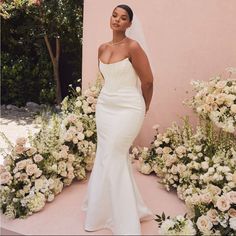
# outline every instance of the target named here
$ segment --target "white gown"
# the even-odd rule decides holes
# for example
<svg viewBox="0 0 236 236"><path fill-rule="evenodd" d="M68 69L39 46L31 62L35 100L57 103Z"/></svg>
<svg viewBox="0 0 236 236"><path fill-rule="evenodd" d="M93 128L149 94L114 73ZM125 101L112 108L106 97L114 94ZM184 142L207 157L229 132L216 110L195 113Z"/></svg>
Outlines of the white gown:
<svg viewBox="0 0 236 236"><path fill-rule="evenodd" d="M87 193L82 206L82 210L86 211L86 217L84 227L85 231L94 231L105 228L110 228L115 235L141 235L140 221L153 219L153 213L146 207L137 187L133 176L131 162L128 157L129 149L142 126L145 114L145 104L141 90L140 81L129 59L128 57L122 60L111 64L99 63L100 70L104 77L105 83L100 93L97 101L96 110L97 142L97 148L95 161L89 181Z"/></svg>

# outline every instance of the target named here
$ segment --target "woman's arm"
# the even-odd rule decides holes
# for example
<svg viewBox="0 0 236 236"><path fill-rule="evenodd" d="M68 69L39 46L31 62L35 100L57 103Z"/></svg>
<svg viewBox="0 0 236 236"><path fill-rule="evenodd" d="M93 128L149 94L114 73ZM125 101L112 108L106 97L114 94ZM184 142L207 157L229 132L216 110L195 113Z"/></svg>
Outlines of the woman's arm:
<svg viewBox="0 0 236 236"><path fill-rule="evenodd" d="M130 53L132 64L135 70L141 81L141 85L142 91L146 106L146 112L148 111L151 101L153 93L153 76L149 62L146 54L139 44L138 42L134 41L130 43Z"/></svg>
<svg viewBox="0 0 236 236"><path fill-rule="evenodd" d="M105 48L105 44L101 44L98 48L97 54L98 64L98 69L99 73L101 76L104 81L104 79L103 74L101 72L99 67L101 55L103 52Z"/></svg>

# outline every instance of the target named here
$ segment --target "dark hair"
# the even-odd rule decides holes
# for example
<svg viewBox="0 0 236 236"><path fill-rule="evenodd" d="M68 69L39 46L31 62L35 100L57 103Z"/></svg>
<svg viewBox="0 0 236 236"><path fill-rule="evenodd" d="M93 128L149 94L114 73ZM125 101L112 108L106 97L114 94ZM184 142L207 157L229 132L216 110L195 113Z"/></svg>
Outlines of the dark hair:
<svg viewBox="0 0 236 236"><path fill-rule="evenodd" d="M118 7L124 9L128 14L130 22L132 22L133 18L133 12L131 8L127 5L123 4L121 4L115 7L118 8Z"/></svg>

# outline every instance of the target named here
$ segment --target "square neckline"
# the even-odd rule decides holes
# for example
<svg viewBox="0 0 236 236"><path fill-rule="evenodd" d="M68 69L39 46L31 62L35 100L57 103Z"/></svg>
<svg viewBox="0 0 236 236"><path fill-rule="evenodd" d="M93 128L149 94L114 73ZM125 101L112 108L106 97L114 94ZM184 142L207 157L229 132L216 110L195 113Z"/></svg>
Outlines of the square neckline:
<svg viewBox="0 0 236 236"><path fill-rule="evenodd" d="M120 60L112 63L105 63L102 61L101 60L99 57L100 64L101 63L105 65L110 65L119 63L128 59L130 58L128 57L125 58Z"/></svg>

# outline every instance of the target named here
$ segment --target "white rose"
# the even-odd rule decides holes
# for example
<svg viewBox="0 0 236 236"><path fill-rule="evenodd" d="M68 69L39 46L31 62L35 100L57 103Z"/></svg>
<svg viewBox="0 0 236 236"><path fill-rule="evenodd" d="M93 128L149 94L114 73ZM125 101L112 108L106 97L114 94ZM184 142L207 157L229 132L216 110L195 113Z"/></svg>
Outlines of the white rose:
<svg viewBox="0 0 236 236"><path fill-rule="evenodd" d="M140 172L144 174L150 174L152 170L152 169L149 163L143 164L145 163L141 164L140 168Z"/></svg>
<svg viewBox="0 0 236 236"><path fill-rule="evenodd" d="M218 217L218 213L216 209L210 209L207 213L207 215L213 224L216 224L218 222L219 218Z"/></svg>
<svg viewBox="0 0 236 236"><path fill-rule="evenodd" d="M210 193L205 193L201 195L200 194L201 201L204 203L208 203L208 204L212 201L212 197Z"/></svg>
<svg viewBox="0 0 236 236"><path fill-rule="evenodd" d="M38 169L36 164L30 164L26 166L26 173L30 176L37 172Z"/></svg>
<svg viewBox="0 0 236 236"><path fill-rule="evenodd" d="M69 146L65 145L62 145L61 148L61 150L63 150L67 152L69 151Z"/></svg>
<svg viewBox="0 0 236 236"><path fill-rule="evenodd" d="M90 104L94 103L94 98L91 96L90 95L87 99L87 102Z"/></svg>
<svg viewBox="0 0 236 236"><path fill-rule="evenodd" d="M166 219L162 224L160 228L160 235L167 235L169 233L169 229L173 227L174 227L175 223L174 221L170 219Z"/></svg>
<svg viewBox="0 0 236 236"><path fill-rule="evenodd" d="M28 156L30 156L34 155L37 151L38 150L34 147L30 147L32 148L28 148L30 149L26 151L28 152L26 152Z"/></svg>
<svg viewBox="0 0 236 236"><path fill-rule="evenodd" d="M160 155L163 153L163 149L160 147L159 146L156 150L156 152L159 156Z"/></svg>
<svg viewBox="0 0 236 236"><path fill-rule="evenodd" d="M233 124L231 123L232 124L228 124L228 126L225 126L224 129L226 132L233 133L235 130L235 128Z"/></svg>
<svg viewBox="0 0 236 236"><path fill-rule="evenodd" d="M199 198L198 194L193 194L191 198L190 196L190 200L194 206L195 205L198 204L200 200L200 196Z"/></svg>
<svg viewBox="0 0 236 236"><path fill-rule="evenodd" d="M234 105L231 105L231 109L232 113L236 113L236 104L232 104Z"/></svg>
<svg viewBox="0 0 236 236"><path fill-rule="evenodd" d="M164 146L163 151L164 154L168 154L173 150L169 147L165 147Z"/></svg>
<svg viewBox="0 0 236 236"><path fill-rule="evenodd" d="M201 145L197 145L194 147L197 152L200 152L202 149Z"/></svg>
<svg viewBox="0 0 236 236"><path fill-rule="evenodd" d="M234 218L230 218L229 222L230 226L230 228L233 228L231 229L236 230L236 217L232 217Z"/></svg>
<svg viewBox="0 0 236 236"><path fill-rule="evenodd" d="M197 170L199 170L200 167L200 163L199 163L195 161L192 162L192 167Z"/></svg>
<svg viewBox="0 0 236 236"><path fill-rule="evenodd" d="M66 163L64 161L60 161L59 163L58 161L58 169L60 173L65 171L66 169Z"/></svg>
<svg viewBox="0 0 236 236"><path fill-rule="evenodd" d="M72 132L69 132L67 131L64 138L65 141L69 142L73 139L73 135Z"/></svg>
<svg viewBox="0 0 236 236"><path fill-rule="evenodd" d="M169 138L165 138L162 140L166 143L169 143L170 139Z"/></svg>
<svg viewBox="0 0 236 236"><path fill-rule="evenodd" d="M0 165L0 174L1 174L6 171L5 166L1 164Z"/></svg>
<svg viewBox="0 0 236 236"><path fill-rule="evenodd" d="M85 137L85 135L81 132L80 131L77 135L77 137L79 140L83 140Z"/></svg>
<svg viewBox="0 0 236 236"><path fill-rule="evenodd" d="M24 146L26 143L26 138L22 137L20 137L16 139L16 144L22 146Z"/></svg>
<svg viewBox="0 0 236 236"><path fill-rule="evenodd" d="M10 180L14 179L13 178L10 173L11 172L5 171L7 172L3 172L0 176L0 183L3 184L7 184Z"/></svg>
<svg viewBox="0 0 236 236"><path fill-rule="evenodd" d="M155 140L154 142L154 146L158 147L163 143L161 141Z"/></svg>
<svg viewBox="0 0 236 236"><path fill-rule="evenodd" d="M67 178L72 179L74 179L75 176L73 172L69 172L67 176Z"/></svg>
<svg viewBox="0 0 236 236"><path fill-rule="evenodd" d="M206 170L210 167L209 166L208 162L205 161L201 163L201 165L202 169Z"/></svg>
<svg viewBox="0 0 236 236"><path fill-rule="evenodd" d="M179 146L176 148L176 152L178 155L182 155L186 153L186 148L183 146Z"/></svg>
<svg viewBox="0 0 236 236"><path fill-rule="evenodd" d="M198 228L202 233L207 234L208 234L210 230L213 226L212 222L210 221L209 217L208 217L204 215L203 215L199 217L196 223Z"/></svg>
<svg viewBox="0 0 236 236"><path fill-rule="evenodd" d="M226 194L226 195L230 202L231 203L236 204L236 191L231 191Z"/></svg>
<svg viewBox="0 0 236 236"><path fill-rule="evenodd" d="M78 117L74 114L69 114L67 118L67 120L69 123L73 123L76 122L77 118Z"/></svg>
<svg viewBox="0 0 236 236"><path fill-rule="evenodd" d="M19 172L18 172L14 175L14 179L15 177L16 179L20 177L21 173Z"/></svg>
<svg viewBox="0 0 236 236"><path fill-rule="evenodd" d="M90 130L88 130L85 132L87 137L91 137L92 136L94 132Z"/></svg>
<svg viewBox="0 0 236 236"><path fill-rule="evenodd" d="M178 170L176 166L174 164L171 168L171 170L170 170L172 174L177 174Z"/></svg>
<svg viewBox="0 0 236 236"><path fill-rule="evenodd" d="M233 218L234 217L236 217L236 210L232 208L230 208L228 212L229 216Z"/></svg>
<svg viewBox="0 0 236 236"><path fill-rule="evenodd" d="M20 180L23 181L27 179L28 177L26 173L22 173L20 176Z"/></svg>
<svg viewBox="0 0 236 236"><path fill-rule="evenodd" d="M76 137L74 137L72 141L73 141L74 144L77 144L78 142L78 138Z"/></svg>
<svg viewBox="0 0 236 236"><path fill-rule="evenodd" d="M23 160L16 163L16 168L19 170L23 170L26 166L27 163L26 160Z"/></svg>
<svg viewBox="0 0 236 236"><path fill-rule="evenodd" d="M183 164L178 164L177 167L178 172L181 174L186 170L186 166Z"/></svg>
<svg viewBox="0 0 236 236"><path fill-rule="evenodd" d="M197 178L199 177L195 174L192 174L190 178L190 179L195 180L199 179Z"/></svg>
<svg viewBox="0 0 236 236"><path fill-rule="evenodd" d="M226 105L230 107L234 102L235 98L235 95L231 94L227 94L225 98Z"/></svg>
<svg viewBox="0 0 236 236"><path fill-rule="evenodd" d="M96 111L96 99L93 104L91 106L91 111L94 112Z"/></svg>
<svg viewBox="0 0 236 236"><path fill-rule="evenodd" d="M43 160L43 156L39 154L36 154L33 158L36 163L37 163Z"/></svg>
<svg viewBox="0 0 236 236"><path fill-rule="evenodd" d="M219 210L224 211L228 210L230 207L230 203L229 199L225 196L222 196L218 198L216 203L216 207L217 206Z"/></svg>
<svg viewBox="0 0 236 236"><path fill-rule="evenodd" d="M221 193L221 189L217 186L213 185L209 185L208 187L209 191L213 194L211 195L219 195Z"/></svg>
<svg viewBox="0 0 236 236"><path fill-rule="evenodd" d="M42 170L38 169L35 174L36 179L37 178L41 176L42 174Z"/></svg>
<svg viewBox="0 0 236 236"><path fill-rule="evenodd" d="M76 108L77 107L81 107L82 106L82 102L79 100L78 99L75 103Z"/></svg>
<svg viewBox="0 0 236 236"><path fill-rule="evenodd" d="M222 105L224 103L225 99L225 94L222 93L218 95L216 101L216 102L218 105Z"/></svg>
<svg viewBox="0 0 236 236"><path fill-rule="evenodd" d="M208 170L208 173L211 174L215 172L215 171L214 167L210 167Z"/></svg>
<svg viewBox="0 0 236 236"><path fill-rule="evenodd" d="M25 150L25 147L24 147L20 145L16 145L14 148L15 153L20 155L21 153L22 155Z"/></svg>
<svg viewBox="0 0 236 236"><path fill-rule="evenodd" d="M233 182L228 182L228 185L230 189L234 189L232 188L236 187L236 184Z"/></svg>
<svg viewBox="0 0 236 236"><path fill-rule="evenodd" d="M68 155L67 151L65 150L61 150L59 153L59 159L66 159Z"/></svg>
<svg viewBox="0 0 236 236"><path fill-rule="evenodd" d="M35 188L37 191L40 190L44 187L44 183L43 179L36 179L35 182Z"/></svg>
<svg viewBox="0 0 236 236"><path fill-rule="evenodd" d="M75 160L75 158L74 154L68 154L68 162L72 162L71 163Z"/></svg>
<svg viewBox="0 0 236 236"><path fill-rule="evenodd" d="M166 160L165 163L166 166L169 167L174 163L176 158L171 155L167 155L169 154L162 156L165 157Z"/></svg>
<svg viewBox="0 0 236 236"><path fill-rule="evenodd" d="M48 203L49 202L52 202L53 201L55 197L54 194L49 194L47 198Z"/></svg>

